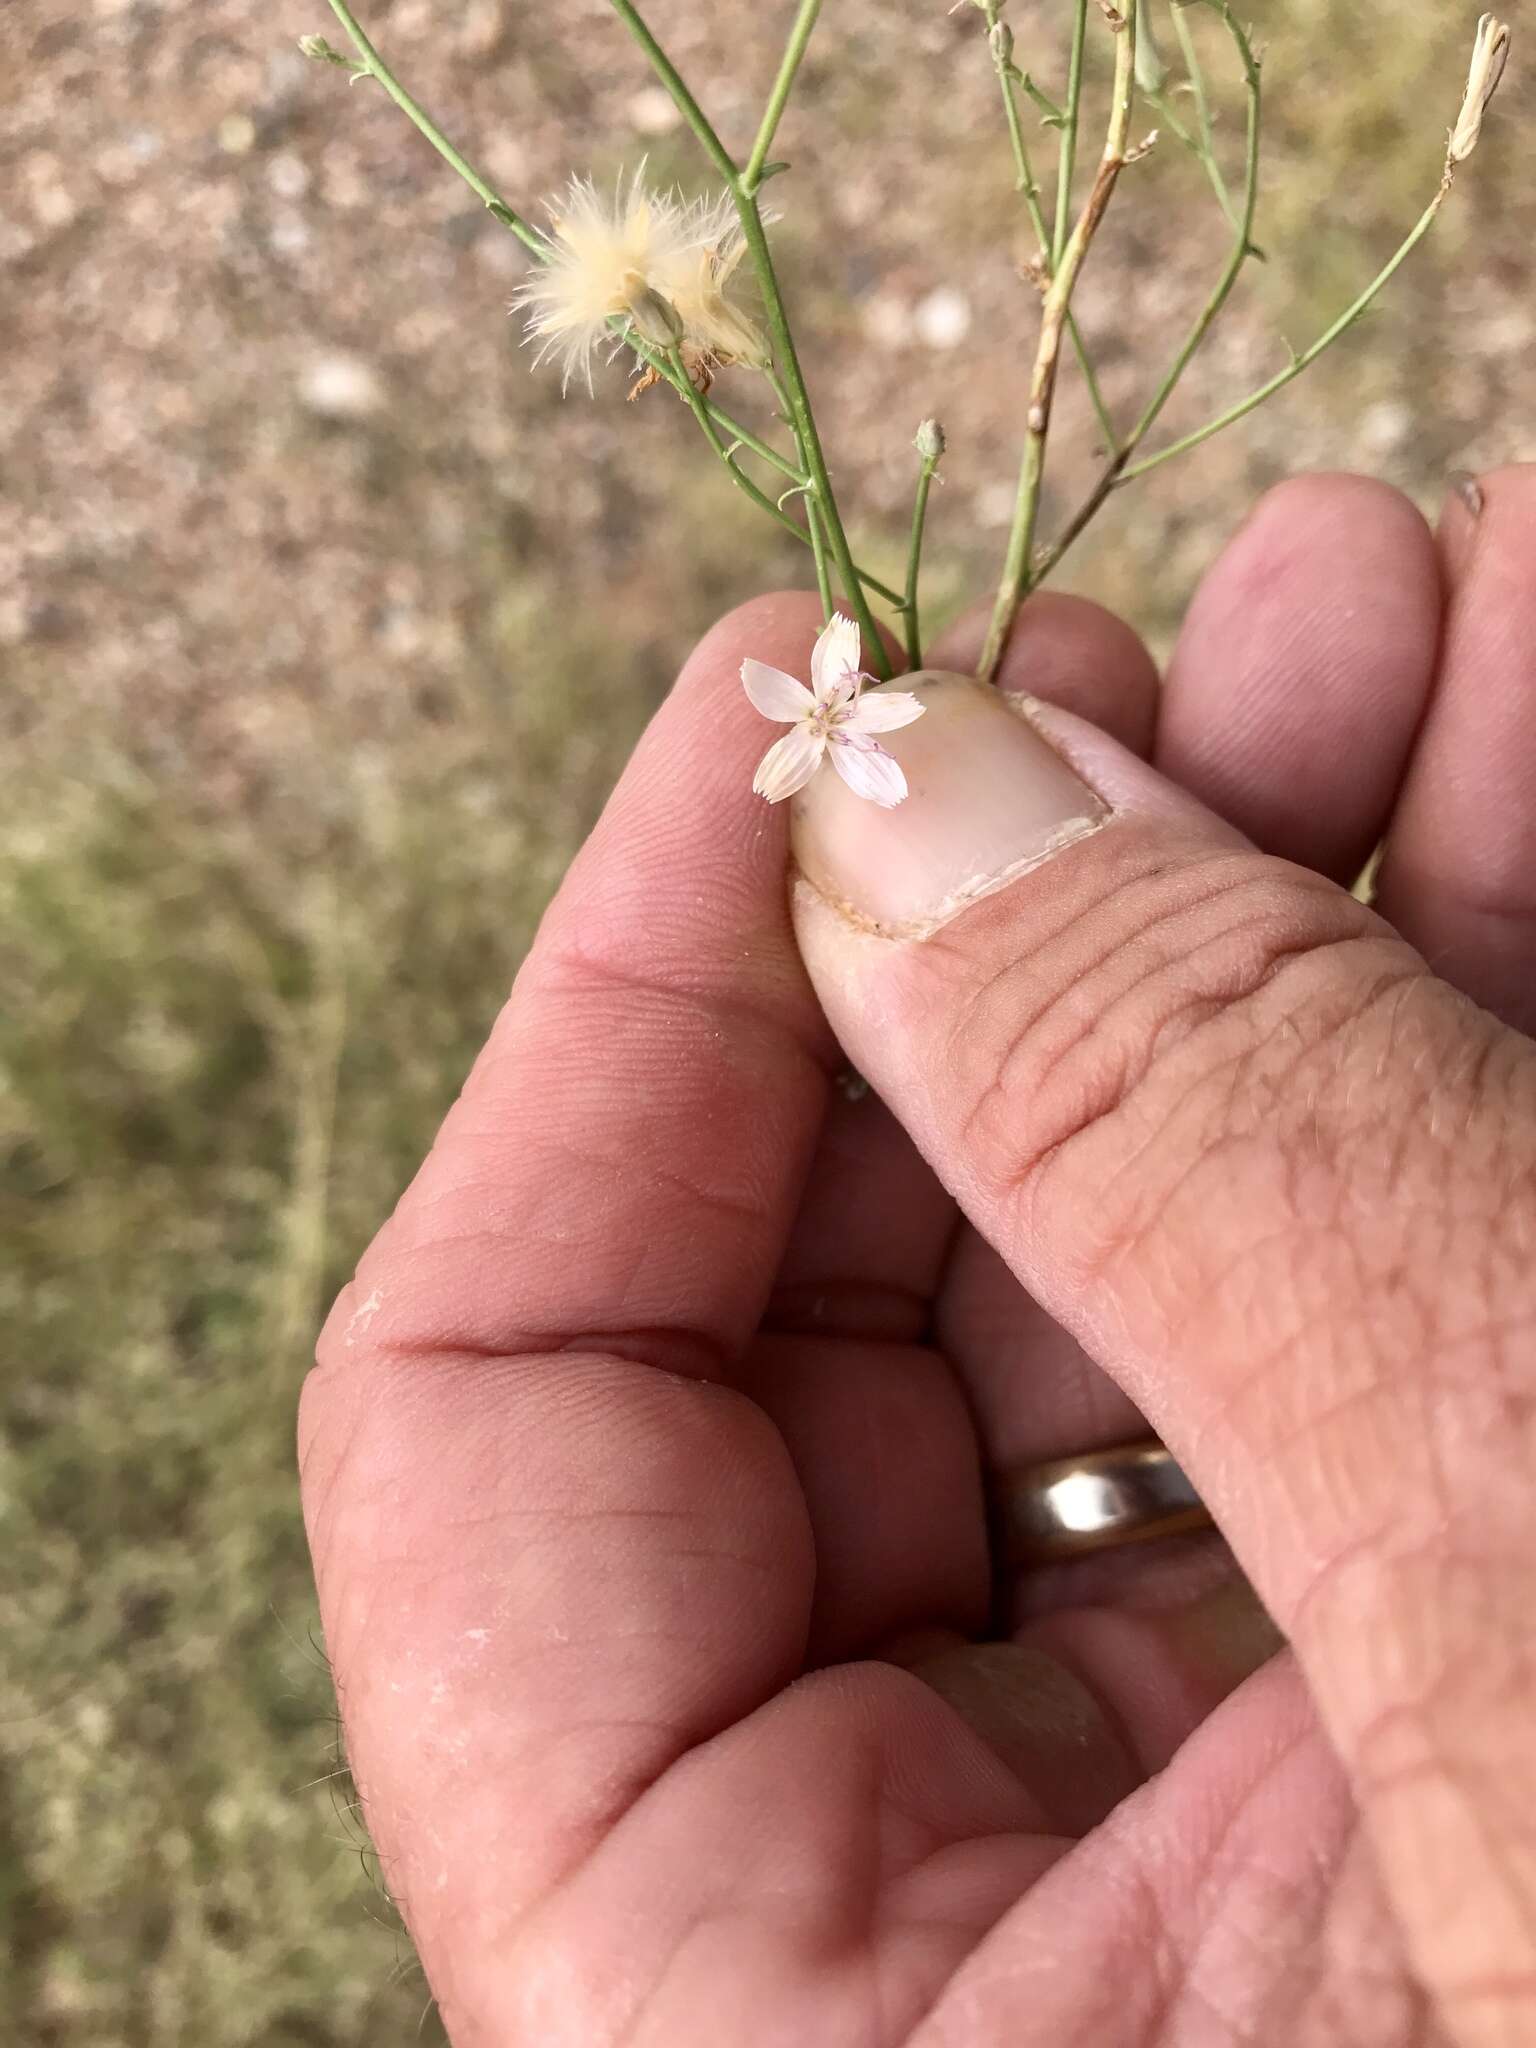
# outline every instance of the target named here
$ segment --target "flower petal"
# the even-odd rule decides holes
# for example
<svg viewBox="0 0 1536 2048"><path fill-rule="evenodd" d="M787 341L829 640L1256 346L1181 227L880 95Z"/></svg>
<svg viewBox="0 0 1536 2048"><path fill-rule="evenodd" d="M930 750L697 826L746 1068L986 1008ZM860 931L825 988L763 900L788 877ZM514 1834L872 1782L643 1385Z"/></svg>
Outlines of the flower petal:
<svg viewBox="0 0 1536 2048"><path fill-rule="evenodd" d="M909 724L922 715L927 707L914 692L876 690L864 692L845 716L842 730L865 734L892 731Z"/></svg>
<svg viewBox="0 0 1536 2048"><path fill-rule="evenodd" d="M872 740L844 739L840 733L832 736L831 757L833 765L847 786L857 795L885 808L891 808L901 803L909 792L903 770L891 755Z"/></svg>
<svg viewBox="0 0 1536 2048"><path fill-rule="evenodd" d="M814 709L814 699L805 685L787 674L759 661L748 659L743 661L740 672L742 682L751 703L764 717L789 724L805 717Z"/></svg>
<svg viewBox="0 0 1536 2048"><path fill-rule="evenodd" d="M826 739L798 723L768 750L759 765L753 781L753 792L773 803L783 801L805 786L819 766L826 747Z"/></svg>
<svg viewBox="0 0 1536 2048"><path fill-rule="evenodd" d="M859 672L861 649L860 630L855 620L835 612L815 642L811 660L811 679L816 701L826 703L853 676Z"/></svg>

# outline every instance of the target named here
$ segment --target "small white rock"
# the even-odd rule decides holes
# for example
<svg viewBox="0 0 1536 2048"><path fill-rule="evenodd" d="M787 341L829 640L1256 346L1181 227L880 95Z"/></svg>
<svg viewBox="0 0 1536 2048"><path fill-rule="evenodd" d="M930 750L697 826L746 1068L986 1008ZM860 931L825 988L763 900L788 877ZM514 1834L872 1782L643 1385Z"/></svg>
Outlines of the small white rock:
<svg viewBox="0 0 1536 2048"><path fill-rule="evenodd" d="M310 172L303 160L293 152L283 151L273 155L267 166L267 181L270 188L278 197L291 200L301 198L310 186Z"/></svg>
<svg viewBox="0 0 1536 2048"><path fill-rule="evenodd" d="M359 356L339 353L313 359L302 371L298 392L304 406L319 417L342 420L360 420L376 414L386 402L383 381L371 364Z"/></svg>
<svg viewBox="0 0 1536 2048"><path fill-rule="evenodd" d="M956 347L967 337L972 324L972 309L967 296L952 287L939 287L919 301L914 311L914 328L918 339L931 349L945 350Z"/></svg>
<svg viewBox="0 0 1536 2048"><path fill-rule="evenodd" d="M1376 453L1388 453L1402 446L1410 437L1415 423L1411 407L1399 400L1381 400L1369 406L1361 418L1359 432L1361 441L1365 447Z"/></svg>
<svg viewBox="0 0 1536 2048"><path fill-rule="evenodd" d="M677 127L681 117L669 94L659 86L651 86L637 91L630 99L627 109L631 124L639 135L658 136L668 133Z"/></svg>

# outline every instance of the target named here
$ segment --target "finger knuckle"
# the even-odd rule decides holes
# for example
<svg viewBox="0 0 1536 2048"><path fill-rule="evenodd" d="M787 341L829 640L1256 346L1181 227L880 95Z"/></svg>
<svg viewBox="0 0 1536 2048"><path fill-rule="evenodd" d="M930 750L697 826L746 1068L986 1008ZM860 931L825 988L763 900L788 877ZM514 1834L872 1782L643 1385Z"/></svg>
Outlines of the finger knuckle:
<svg viewBox="0 0 1536 2048"><path fill-rule="evenodd" d="M1363 908L1328 884L1251 853L1202 853L1181 860L1127 864L1096 905L1056 942L1056 960L1022 962L976 992L963 1008L958 1032L985 1034L988 1052L967 1066L988 1076L966 1118L965 1142L1014 1211L1010 1221L1028 1239L1049 1227L1052 1204L1072 1217L1075 1277L1089 1286L1129 1260L1140 1260L1171 1212L1216 1214L1246 1185L1255 1226L1273 1230L1277 1203L1291 1214L1314 1214L1335 1197L1326 1184L1328 1165L1368 1105L1348 1085L1366 1039L1379 1045L1399 991L1427 976L1422 963Z"/></svg>

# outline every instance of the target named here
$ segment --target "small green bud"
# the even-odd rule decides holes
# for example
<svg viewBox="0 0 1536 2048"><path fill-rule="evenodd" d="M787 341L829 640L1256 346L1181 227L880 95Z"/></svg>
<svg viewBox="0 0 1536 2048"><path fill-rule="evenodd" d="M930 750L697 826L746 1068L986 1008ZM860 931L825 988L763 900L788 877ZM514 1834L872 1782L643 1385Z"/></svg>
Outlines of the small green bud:
<svg viewBox="0 0 1536 2048"><path fill-rule="evenodd" d="M625 303L625 311L636 334L651 347L669 351L683 341L684 325L675 308L668 299L652 287L637 280Z"/></svg>
<svg viewBox="0 0 1536 2048"><path fill-rule="evenodd" d="M989 46L995 66L1005 72L1012 62L1014 47L1014 36L1009 24L998 19L988 31Z"/></svg>
<svg viewBox="0 0 1536 2048"><path fill-rule="evenodd" d="M925 462L936 464L945 452L947 443L943 428L936 419L928 418L919 425L913 444Z"/></svg>
<svg viewBox="0 0 1536 2048"><path fill-rule="evenodd" d="M1137 88L1150 96L1160 93L1166 80L1167 69L1153 33L1151 0L1136 0L1137 13L1136 22L1135 76Z"/></svg>
<svg viewBox="0 0 1536 2048"><path fill-rule="evenodd" d="M298 37L298 48L305 57L317 61L343 66L347 66L350 60L332 47L324 36L311 34Z"/></svg>

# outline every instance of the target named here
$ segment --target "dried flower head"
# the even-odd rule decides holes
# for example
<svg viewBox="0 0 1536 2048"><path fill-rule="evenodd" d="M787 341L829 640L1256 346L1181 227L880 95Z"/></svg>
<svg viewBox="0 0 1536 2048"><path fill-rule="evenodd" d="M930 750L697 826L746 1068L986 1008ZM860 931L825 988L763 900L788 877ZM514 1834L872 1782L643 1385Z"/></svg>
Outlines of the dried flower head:
<svg viewBox="0 0 1536 2048"><path fill-rule="evenodd" d="M1471 156L1479 141L1484 113L1498 86L1508 57L1510 34L1508 25L1499 21L1491 14L1484 14L1478 21L1466 93L1448 148L1448 164L1460 164Z"/></svg>
<svg viewBox="0 0 1536 2048"><path fill-rule="evenodd" d="M853 619L835 613L816 640L811 659L811 689L780 670L751 659L742 662L741 679L751 703L767 718L790 725L791 730L768 750L754 776L753 791L771 802L783 801L805 786L828 755L839 776L858 795L889 809L903 801L909 791L901 767L873 736L911 724L926 709L914 693L881 690L871 695L862 691L867 678L859 669L861 631Z"/></svg>
<svg viewBox="0 0 1536 2048"><path fill-rule="evenodd" d="M578 374L592 390L592 354L606 343L614 354L625 342L609 323L622 319L635 336L660 350L680 346L692 369L707 371L738 361L765 363L769 357L763 339L749 317L730 301L727 288L745 247L730 196L691 201L646 187L643 165L607 199L589 179L573 178L562 201L551 205L551 257L520 288L513 305L527 313L527 339L539 344L536 364L553 356L562 366L562 389Z"/></svg>

